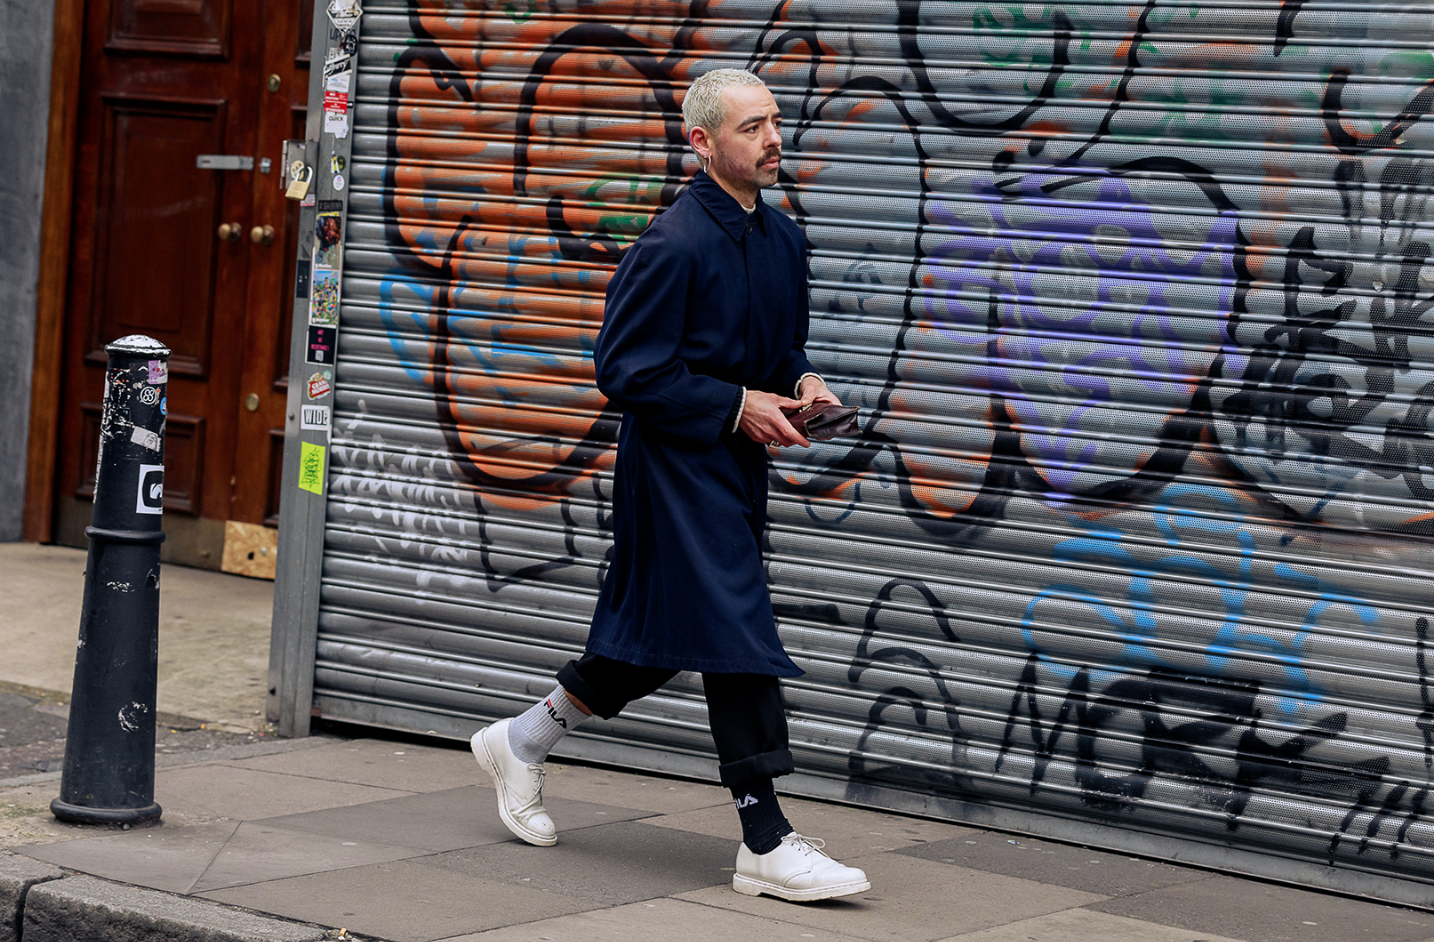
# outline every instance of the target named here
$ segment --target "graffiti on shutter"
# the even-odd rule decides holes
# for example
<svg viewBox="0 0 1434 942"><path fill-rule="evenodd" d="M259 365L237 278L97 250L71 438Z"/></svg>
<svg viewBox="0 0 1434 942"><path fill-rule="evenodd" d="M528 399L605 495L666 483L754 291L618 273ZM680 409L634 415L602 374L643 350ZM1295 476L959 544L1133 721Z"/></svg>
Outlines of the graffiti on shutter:
<svg viewBox="0 0 1434 942"><path fill-rule="evenodd" d="M1426 6L1284 2L995 4L962 0L470 2L418 0L404 13L366 13L356 116L345 318L319 677L320 694L363 690L475 712L468 676L497 677L516 708L531 677L579 649L608 548L606 521L617 416L593 386L591 357L607 280L624 251L696 171L677 107L687 82L716 66L751 68L769 83L786 117L785 164L770 198L800 223L810 243L811 358L845 402L861 406L861 438L774 453L768 572L784 641L808 674L787 686L798 764L823 775L942 793L1259 846L1361 868L1434 879L1426 805L1434 775L1434 707L1429 693L1431 489L1434 485L1434 264L1429 263L1434 177L1434 20Z"/></svg>

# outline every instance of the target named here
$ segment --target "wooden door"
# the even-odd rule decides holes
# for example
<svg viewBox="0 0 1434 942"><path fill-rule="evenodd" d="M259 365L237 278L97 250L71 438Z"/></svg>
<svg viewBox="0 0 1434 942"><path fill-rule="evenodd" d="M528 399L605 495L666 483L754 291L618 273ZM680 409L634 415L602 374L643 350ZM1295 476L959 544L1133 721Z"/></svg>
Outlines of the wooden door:
<svg viewBox="0 0 1434 942"><path fill-rule="evenodd" d="M87 4L79 113L56 500L56 540L82 546L93 486L106 343L128 333L145 333L170 346L165 488L166 559L218 568L227 520L255 524L275 521L297 207L282 196L282 141L302 137L313 0L185 0L92 0ZM253 169L200 169L195 158L207 154L253 158Z"/></svg>

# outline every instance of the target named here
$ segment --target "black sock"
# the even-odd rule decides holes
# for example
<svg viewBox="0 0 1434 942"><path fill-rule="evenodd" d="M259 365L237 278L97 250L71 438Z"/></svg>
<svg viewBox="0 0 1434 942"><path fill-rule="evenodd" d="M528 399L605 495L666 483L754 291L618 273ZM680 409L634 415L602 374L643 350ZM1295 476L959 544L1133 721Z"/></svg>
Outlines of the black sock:
<svg viewBox="0 0 1434 942"><path fill-rule="evenodd" d="M780 809L771 779L764 779L731 791L740 817L743 835L743 843L755 854L765 854L775 849L786 834L794 830Z"/></svg>

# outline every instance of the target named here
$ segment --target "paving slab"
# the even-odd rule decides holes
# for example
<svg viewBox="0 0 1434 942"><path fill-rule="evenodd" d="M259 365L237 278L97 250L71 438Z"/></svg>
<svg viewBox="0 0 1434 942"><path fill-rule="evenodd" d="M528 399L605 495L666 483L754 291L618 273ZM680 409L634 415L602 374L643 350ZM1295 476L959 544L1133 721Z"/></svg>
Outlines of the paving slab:
<svg viewBox="0 0 1434 942"><path fill-rule="evenodd" d="M320 835L252 822L243 822L191 888L195 893L232 886L342 869L365 864L383 862L421 855L425 852L418 848L390 845L354 837L346 838Z"/></svg>
<svg viewBox="0 0 1434 942"><path fill-rule="evenodd" d="M159 826L57 843L21 848L25 854L74 870L161 890L186 894L213 861L240 824L236 820L188 827Z"/></svg>
<svg viewBox="0 0 1434 942"><path fill-rule="evenodd" d="M800 925L671 899L659 899L560 917L451 938L443 942L668 942L683 937L710 942L850 942L852 937Z"/></svg>
<svg viewBox="0 0 1434 942"><path fill-rule="evenodd" d="M244 768L231 762L160 771L156 774L155 797L163 808L247 820L252 820L402 796L410 792L294 775L285 775Z"/></svg>
<svg viewBox="0 0 1434 942"><path fill-rule="evenodd" d="M58 868L37 859L0 852L0 942L19 942L25 899L30 888L41 883L63 878L66 874Z"/></svg>
<svg viewBox="0 0 1434 942"><path fill-rule="evenodd" d="M1214 877L1105 901L1088 906L1093 910L1147 920L1159 924L1257 942L1376 942L1415 942L1434 936L1434 914L1275 884L1223 876Z"/></svg>
<svg viewBox="0 0 1434 942"><path fill-rule="evenodd" d="M1245 942L1239 940L1097 912L1087 909L1072 909L1005 925L951 937L941 942Z"/></svg>
<svg viewBox="0 0 1434 942"><path fill-rule="evenodd" d="M324 931L317 927L298 925L189 898L114 883L80 875L34 886L27 895L22 935L25 942L75 942L97 940L108 942L308 942L324 938Z"/></svg>
<svg viewBox="0 0 1434 942"><path fill-rule="evenodd" d="M783 796L779 799L787 818L799 833L825 840L829 854L837 858L883 852L917 845L927 842L958 838L971 833L971 829L962 826L884 813L867 809L831 804ZM649 824L738 840L741 834L738 815L729 798L718 806L647 819Z"/></svg>
<svg viewBox="0 0 1434 942"><path fill-rule="evenodd" d="M365 839L422 848L429 851L445 851L515 840L498 815L496 794L492 788L472 786L266 819L262 823L320 834L339 836L362 835ZM548 797L545 790L545 806L558 824L560 833L647 816L648 812L622 807Z"/></svg>
<svg viewBox="0 0 1434 942"><path fill-rule="evenodd" d="M166 564L161 568L157 701L159 711L203 718L236 728L265 729L264 717L273 590L272 582ZM71 687L87 557L85 549L20 543L0 543L0 560L6 608L0 623L0 648L6 655L0 666L0 680L68 694Z"/></svg>
<svg viewBox="0 0 1434 942"><path fill-rule="evenodd" d="M927 942L1083 905L1103 899L1095 894L918 859L888 852L842 861L866 870L874 889L858 896L798 906L768 897L749 897L736 893L727 885L678 894L679 899L774 919L795 921L809 927L863 939L887 942Z"/></svg>
<svg viewBox="0 0 1434 942"><path fill-rule="evenodd" d="M472 873L429 867L420 860L403 860L207 892L204 897L297 919L339 926L354 933L399 942L424 942L581 911L601 904L571 896L483 878Z"/></svg>
<svg viewBox="0 0 1434 942"><path fill-rule="evenodd" d="M487 781L467 747L451 748L372 739L360 739L346 742L336 742L318 749L292 754L266 756L235 763L245 769L412 792L439 791Z"/></svg>
<svg viewBox="0 0 1434 942"><path fill-rule="evenodd" d="M731 796L728 790L717 785L669 779L657 776L549 762L546 766L544 797L569 798L667 814L718 806L731 810Z"/></svg>
<svg viewBox="0 0 1434 942"><path fill-rule="evenodd" d="M626 822L560 833L558 845L541 849L517 841L478 847L425 858L424 865L439 868L613 905L668 896L701 887L730 883L738 844L736 840L726 840L650 826L642 822Z"/></svg>
<svg viewBox="0 0 1434 942"><path fill-rule="evenodd" d="M969 835L900 849L900 854L992 873L999 873L1109 896L1126 895L1211 877L1210 872L1076 846L987 831L973 831Z"/></svg>

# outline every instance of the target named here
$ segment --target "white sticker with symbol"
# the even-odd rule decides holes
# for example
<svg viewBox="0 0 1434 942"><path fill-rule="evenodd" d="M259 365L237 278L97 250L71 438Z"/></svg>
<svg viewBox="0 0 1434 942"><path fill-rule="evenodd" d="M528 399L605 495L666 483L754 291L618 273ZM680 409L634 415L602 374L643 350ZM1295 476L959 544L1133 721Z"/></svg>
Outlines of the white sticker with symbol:
<svg viewBox="0 0 1434 942"><path fill-rule="evenodd" d="M136 513L149 514L161 514L163 493L163 465L140 464Z"/></svg>
<svg viewBox="0 0 1434 942"><path fill-rule="evenodd" d="M161 440L159 435L147 429L137 426L132 429L131 437L131 441L145 448L155 451L159 451L161 446Z"/></svg>

